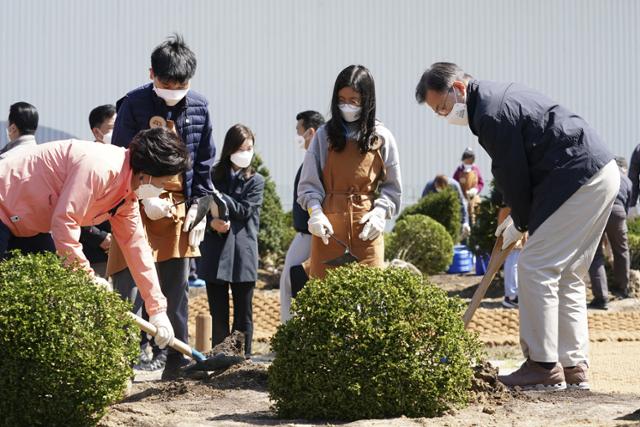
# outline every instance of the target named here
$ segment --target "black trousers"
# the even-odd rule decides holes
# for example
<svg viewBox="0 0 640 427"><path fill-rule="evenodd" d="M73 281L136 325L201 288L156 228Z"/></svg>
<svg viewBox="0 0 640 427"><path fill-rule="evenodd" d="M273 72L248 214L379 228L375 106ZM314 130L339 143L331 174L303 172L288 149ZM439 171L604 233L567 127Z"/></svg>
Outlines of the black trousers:
<svg viewBox="0 0 640 427"><path fill-rule="evenodd" d="M55 246L51 236L49 233L41 233L31 237L18 237L14 236L6 225L0 221L0 259L3 259L7 257L7 252L11 250L18 249L23 253L56 252Z"/></svg>
<svg viewBox="0 0 640 427"><path fill-rule="evenodd" d="M229 286L231 289L234 307L233 314L234 319L232 327L232 331L239 331L245 333L245 355L250 357L253 331L252 304L252 300L255 286L255 282L230 283L217 280L213 282L207 281L206 285L210 311L212 318L212 342L214 346L222 342L226 337L230 335L229 324Z"/></svg>
<svg viewBox="0 0 640 427"><path fill-rule="evenodd" d="M167 300L167 315L174 330L176 338L188 344L188 290L189 258L175 258L156 263L156 269L158 274L162 292ZM134 305L133 312L136 313L142 306L142 317L148 320L148 316L145 310L129 269L126 269L112 276L114 287L120 294L122 298L131 301ZM154 356L167 351L167 366L172 367L180 366L185 363L182 354L173 349L160 350L155 344L153 348ZM146 341L146 334L143 334L142 342Z"/></svg>

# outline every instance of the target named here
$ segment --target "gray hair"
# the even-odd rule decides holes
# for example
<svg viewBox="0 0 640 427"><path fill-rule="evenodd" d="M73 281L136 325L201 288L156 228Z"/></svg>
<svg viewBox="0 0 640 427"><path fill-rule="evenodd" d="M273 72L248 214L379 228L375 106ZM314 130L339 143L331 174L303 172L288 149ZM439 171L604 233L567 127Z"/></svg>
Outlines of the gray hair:
<svg viewBox="0 0 640 427"><path fill-rule="evenodd" d="M446 62L436 62L429 67L423 74L416 88L415 97L419 104L425 102L427 90L433 90L439 92L447 90L452 86L454 81L458 80L463 81L473 77L466 73L457 64Z"/></svg>

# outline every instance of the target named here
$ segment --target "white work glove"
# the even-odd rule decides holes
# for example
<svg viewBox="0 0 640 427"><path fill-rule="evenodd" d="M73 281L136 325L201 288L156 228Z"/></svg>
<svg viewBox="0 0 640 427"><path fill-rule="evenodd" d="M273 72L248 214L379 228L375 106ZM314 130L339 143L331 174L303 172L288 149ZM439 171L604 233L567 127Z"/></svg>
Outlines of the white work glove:
<svg viewBox="0 0 640 427"><path fill-rule="evenodd" d="M142 199L142 202L146 216L151 220L158 220L167 217L171 217L172 204L168 200L157 197Z"/></svg>
<svg viewBox="0 0 640 427"><path fill-rule="evenodd" d="M149 321L152 324L158 329L155 336L155 342L160 349L164 349L167 345L171 344L174 337L174 330L165 311L154 315L150 316Z"/></svg>
<svg viewBox="0 0 640 427"><path fill-rule="evenodd" d="M98 276L95 276L92 278L94 283L97 287L101 287L108 291L113 291L113 287L109 281L103 278Z"/></svg>
<svg viewBox="0 0 640 427"><path fill-rule="evenodd" d="M630 208L628 214L627 218L630 220L637 218L640 214L638 210L639 210L637 206L635 206Z"/></svg>
<svg viewBox="0 0 640 427"><path fill-rule="evenodd" d="M206 218L203 218L189 233L189 245L193 248L197 248L200 244L204 238L206 227ZM185 219L183 229L184 232L188 232L190 227L194 223L197 213L198 203L192 204L187 213Z"/></svg>
<svg viewBox="0 0 640 427"><path fill-rule="evenodd" d="M470 235L471 229L470 225L467 223L463 223L462 228L462 237L463 239Z"/></svg>
<svg viewBox="0 0 640 427"><path fill-rule="evenodd" d="M308 221L308 229L311 234L321 238L324 244L328 246L329 240L329 236L333 234L333 229L331 224L329 220L323 212L320 205L316 205L310 208L310 217Z"/></svg>
<svg viewBox="0 0 640 427"><path fill-rule="evenodd" d="M384 230L386 222L386 210L380 207L376 207L364 215L359 222L359 224L365 224L362 231L359 235L359 238L364 241L376 239Z"/></svg>
<svg viewBox="0 0 640 427"><path fill-rule="evenodd" d="M475 187L468 189L466 193L468 198L474 198L478 193L478 189Z"/></svg>
<svg viewBox="0 0 640 427"><path fill-rule="evenodd" d="M510 245L518 241L523 237L524 233L518 230L517 229L510 215L497 227L495 234L496 237L502 236L503 238L502 250L506 249Z"/></svg>

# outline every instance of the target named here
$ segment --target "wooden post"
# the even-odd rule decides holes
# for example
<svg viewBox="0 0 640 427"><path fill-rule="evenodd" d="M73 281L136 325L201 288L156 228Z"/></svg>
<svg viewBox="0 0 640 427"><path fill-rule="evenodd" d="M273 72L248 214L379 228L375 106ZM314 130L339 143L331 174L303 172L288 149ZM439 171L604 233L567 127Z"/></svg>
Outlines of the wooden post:
<svg viewBox="0 0 640 427"><path fill-rule="evenodd" d="M212 347L212 317L208 314L201 314L196 317L196 344L195 346L197 350L203 353L210 351Z"/></svg>

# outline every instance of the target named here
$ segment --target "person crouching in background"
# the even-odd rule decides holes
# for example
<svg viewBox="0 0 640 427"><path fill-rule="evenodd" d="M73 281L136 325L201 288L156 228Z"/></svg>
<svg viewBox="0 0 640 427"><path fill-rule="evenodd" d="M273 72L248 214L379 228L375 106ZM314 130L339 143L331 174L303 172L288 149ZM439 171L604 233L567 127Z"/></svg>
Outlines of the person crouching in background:
<svg viewBox="0 0 640 427"><path fill-rule="evenodd" d="M229 129L225 137L221 156L219 161L212 170L212 181L226 202L229 210L229 222L209 215L207 230L201 248L202 257L199 264L198 276L206 281L206 285L210 311L213 320L212 329L212 345L220 344L230 333L229 326L229 288L231 288L234 306L232 330L245 333L245 356L250 357L253 328L252 309L252 299L257 278L258 258L258 235L265 182L264 178L250 166L253 158L255 138L251 130L242 124L236 124Z"/></svg>

